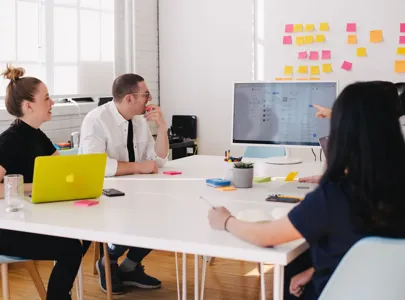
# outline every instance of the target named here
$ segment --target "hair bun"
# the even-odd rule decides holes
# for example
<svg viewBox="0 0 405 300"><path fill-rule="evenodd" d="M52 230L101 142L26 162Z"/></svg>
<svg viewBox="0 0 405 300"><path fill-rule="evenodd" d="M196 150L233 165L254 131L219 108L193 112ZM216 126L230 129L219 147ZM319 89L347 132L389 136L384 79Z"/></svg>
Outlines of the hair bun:
<svg viewBox="0 0 405 300"><path fill-rule="evenodd" d="M23 68L15 68L11 66L7 65L7 69L1 74L4 78L15 81L16 80L23 76L25 73L25 69Z"/></svg>

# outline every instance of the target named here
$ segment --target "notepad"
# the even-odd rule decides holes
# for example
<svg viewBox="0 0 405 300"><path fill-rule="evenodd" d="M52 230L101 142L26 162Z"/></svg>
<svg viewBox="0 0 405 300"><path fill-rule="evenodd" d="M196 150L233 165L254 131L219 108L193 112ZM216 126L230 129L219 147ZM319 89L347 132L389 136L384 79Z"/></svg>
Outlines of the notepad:
<svg viewBox="0 0 405 300"><path fill-rule="evenodd" d="M179 171L166 171L164 172L163 173L163 174L168 175L179 175L183 173Z"/></svg>
<svg viewBox="0 0 405 300"><path fill-rule="evenodd" d="M225 187L220 187L216 188L216 190L223 191L235 191L236 189L236 188L231 186L227 186Z"/></svg>
<svg viewBox="0 0 405 300"><path fill-rule="evenodd" d="M99 204L99 202L95 200L78 200L80 201L75 201L74 204L76 206L86 206L84 207L93 206Z"/></svg>
<svg viewBox="0 0 405 300"><path fill-rule="evenodd" d="M294 181L295 178L298 174L298 172L290 172L285 179L285 181Z"/></svg>

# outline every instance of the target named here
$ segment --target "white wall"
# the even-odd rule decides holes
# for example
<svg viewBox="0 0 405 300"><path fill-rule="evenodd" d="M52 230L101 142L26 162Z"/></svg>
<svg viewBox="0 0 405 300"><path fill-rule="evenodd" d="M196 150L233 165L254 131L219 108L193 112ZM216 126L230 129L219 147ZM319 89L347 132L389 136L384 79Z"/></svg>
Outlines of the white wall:
<svg viewBox="0 0 405 300"><path fill-rule="evenodd" d="M253 74L253 39L252 32L253 24L252 5L253 1L241 0L160 0L159 17L160 69L160 84L161 106L166 119L170 125L172 114L196 114L198 124L199 154L208 154L223 155L225 149L230 149L231 133L231 125L232 83L236 80L252 80ZM232 154L238 155L244 151L241 147L231 149Z"/></svg>

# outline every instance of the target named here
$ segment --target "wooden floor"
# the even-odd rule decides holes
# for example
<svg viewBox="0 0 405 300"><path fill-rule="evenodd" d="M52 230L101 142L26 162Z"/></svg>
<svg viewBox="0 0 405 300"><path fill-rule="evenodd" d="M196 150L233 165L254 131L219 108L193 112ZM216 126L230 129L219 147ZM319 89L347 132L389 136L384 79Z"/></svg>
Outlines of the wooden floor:
<svg viewBox="0 0 405 300"><path fill-rule="evenodd" d="M260 279L256 264L230 260L216 259L214 265L208 266L207 270L205 294L205 299L210 300L219 300L260 299ZM128 289L127 293L123 295L115 295L114 299L124 300L135 299L139 300L152 299L177 299L175 260L173 253L154 251L144 259L145 270L149 274L158 278L162 281L162 288L158 290L144 290L133 288ZM9 276L11 296L11 300L24 300L39 299L28 273L24 268L16 268L9 271ZM84 259L84 295L86 300L106 299L106 295L100 289L98 283L98 277L92 274L93 247L92 246ZM193 299L194 287L194 256L188 256L188 299ZM265 266L266 274L265 278L266 282L266 299L272 299L272 265ZM39 271L44 282L46 285L53 263L51 262L39 262L38 267ZM181 255L179 255L180 269L179 267L181 277ZM73 298L76 299L76 292L74 288ZM200 261L200 268L201 270L202 261ZM201 281L201 271L199 276Z"/></svg>

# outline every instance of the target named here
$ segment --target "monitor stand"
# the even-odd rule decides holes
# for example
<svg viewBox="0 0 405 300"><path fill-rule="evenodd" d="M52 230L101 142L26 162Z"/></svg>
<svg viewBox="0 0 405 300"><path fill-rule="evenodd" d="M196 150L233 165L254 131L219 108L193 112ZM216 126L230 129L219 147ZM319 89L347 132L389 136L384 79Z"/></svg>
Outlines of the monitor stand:
<svg viewBox="0 0 405 300"><path fill-rule="evenodd" d="M286 154L285 156L278 157L274 157L266 158L265 161L266 163L276 165L287 165L298 164L302 163L302 159L298 158L295 158L291 157L289 147L285 148Z"/></svg>

